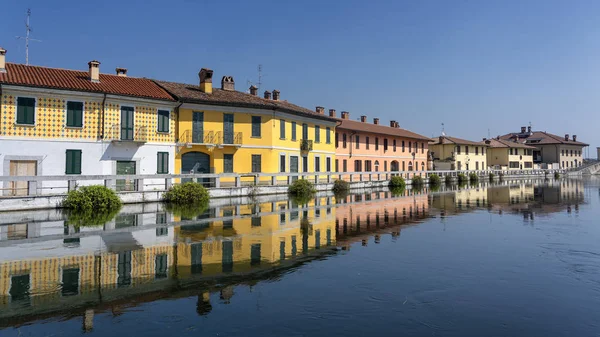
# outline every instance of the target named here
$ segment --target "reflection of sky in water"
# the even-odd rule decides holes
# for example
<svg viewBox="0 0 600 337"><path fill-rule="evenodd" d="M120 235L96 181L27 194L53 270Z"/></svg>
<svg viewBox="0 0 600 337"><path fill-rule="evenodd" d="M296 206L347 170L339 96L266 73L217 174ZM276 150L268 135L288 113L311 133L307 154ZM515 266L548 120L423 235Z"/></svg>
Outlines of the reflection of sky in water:
<svg viewBox="0 0 600 337"><path fill-rule="evenodd" d="M405 192L399 198L385 192L351 194L340 200L325 196L299 207L282 195L252 204L222 205L185 220L161 210L160 205L127 206L115 220L100 228L65 228L60 214L53 212L27 214L28 218L38 220L19 223L0 216L0 315L1 335L60 333L76 336L91 328L94 335L114 335L114 330L130 334L171 335L201 334L210 335L406 335L413 336L434 335L453 336L512 335L592 336L599 331L596 312L600 302L600 249L596 248L600 233L595 221L600 197L600 181L552 180L546 183L510 183L500 186L481 186L468 189L445 188L434 194ZM13 328L27 321L30 325Z"/></svg>

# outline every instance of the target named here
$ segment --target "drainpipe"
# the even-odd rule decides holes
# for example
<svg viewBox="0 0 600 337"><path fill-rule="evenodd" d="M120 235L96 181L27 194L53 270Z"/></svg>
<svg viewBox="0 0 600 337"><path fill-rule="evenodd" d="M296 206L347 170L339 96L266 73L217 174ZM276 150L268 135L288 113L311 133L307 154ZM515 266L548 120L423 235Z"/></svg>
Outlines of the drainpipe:
<svg viewBox="0 0 600 337"><path fill-rule="evenodd" d="M3 88L2 90L2 85L0 82L0 120L2 120L2 103L1 105L2 98ZM1 131L0 134L2 134Z"/></svg>
<svg viewBox="0 0 600 337"><path fill-rule="evenodd" d="M352 156L352 150L353 146L351 145L354 145L353 137L357 132L355 131L350 134L350 143L349 141L350 145L349 158L353 157Z"/></svg>
<svg viewBox="0 0 600 337"><path fill-rule="evenodd" d="M179 142L179 116L180 108L183 104L185 102L181 101L179 105L175 108L176 118L176 122L175 126L176 130L175 129L176 133L175 137L176 137L175 141L176 143Z"/></svg>
<svg viewBox="0 0 600 337"><path fill-rule="evenodd" d="M107 96L107 95L105 92L104 95L102 103L102 116L101 135L101 139L104 140L105 136L105 103Z"/></svg>

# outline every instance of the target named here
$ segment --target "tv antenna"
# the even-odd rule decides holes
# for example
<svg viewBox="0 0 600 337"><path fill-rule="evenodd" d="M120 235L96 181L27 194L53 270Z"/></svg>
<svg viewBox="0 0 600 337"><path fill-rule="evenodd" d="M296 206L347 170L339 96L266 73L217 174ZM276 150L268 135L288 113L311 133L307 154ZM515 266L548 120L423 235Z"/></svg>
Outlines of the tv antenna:
<svg viewBox="0 0 600 337"><path fill-rule="evenodd" d="M258 74L258 82L256 83L257 89L259 91L262 85L262 76L263 78L262 71L262 64L259 64L257 68ZM254 85L253 81L247 80L247 84L250 85Z"/></svg>
<svg viewBox="0 0 600 337"><path fill-rule="evenodd" d="M443 122L441 124L442 130L441 135L443 136L447 135L445 133L445 126Z"/></svg>
<svg viewBox="0 0 600 337"><path fill-rule="evenodd" d="M27 9L26 29L26 33L25 37L20 36L16 36L17 39L23 39L25 40L26 48L26 65L29 65L29 43L30 41L37 42L42 42L41 40L30 38L31 28L30 23L31 9Z"/></svg>

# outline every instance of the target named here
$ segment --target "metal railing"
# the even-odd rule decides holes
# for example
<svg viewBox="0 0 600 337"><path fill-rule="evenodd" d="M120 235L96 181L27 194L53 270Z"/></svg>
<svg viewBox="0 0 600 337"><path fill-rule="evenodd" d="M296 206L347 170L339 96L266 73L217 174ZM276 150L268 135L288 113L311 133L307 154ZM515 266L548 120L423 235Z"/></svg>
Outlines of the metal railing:
<svg viewBox="0 0 600 337"><path fill-rule="evenodd" d="M303 151L312 151L313 149L313 141L311 140L301 139L300 146L300 150Z"/></svg>
<svg viewBox="0 0 600 337"><path fill-rule="evenodd" d="M224 135L223 131L219 131L215 133L215 143L219 145L233 145L237 146L242 145L242 132L234 132L230 135Z"/></svg>
<svg viewBox="0 0 600 337"><path fill-rule="evenodd" d="M113 124L106 134L104 139L112 141L124 141L139 142L146 143L148 138L147 131L147 127L143 126L133 127L132 130L123 130L120 124Z"/></svg>
<svg viewBox="0 0 600 337"><path fill-rule="evenodd" d="M375 172L314 172L292 173L233 173L211 174L163 174L141 175L71 175L49 176L0 176L0 186L4 186L2 197L15 196L16 189L10 188L22 181L21 196L50 195L63 194L82 185L102 184L114 190L121 190L122 181L130 182L127 191L164 191L168 189L174 184L189 181L195 181L203 184L209 188L230 188L246 186L286 186L298 179L306 179L317 184L331 183L338 178L351 182L370 182L379 184L366 185L363 187L377 186L395 176L400 176L408 181L416 175L426 179L434 173L444 179L447 175L456 180L459 174L475 174L481 178L488 178L491 172L497 177L503 176L505 180L513 177L537 177L551 176L556 172L563 174L567 170L561 169L559 170L491 170L469 171L397 171Z"/></svg>
<svg viewBox="0 0 600 337"><path fill-rule="evenodd" d="M180 143L191 144L209 144L214 145L216 144L215 137L215 132L213 131L203 132L199 132L195 133L191 130L186 130L181 134L179 141Z"/></svg>

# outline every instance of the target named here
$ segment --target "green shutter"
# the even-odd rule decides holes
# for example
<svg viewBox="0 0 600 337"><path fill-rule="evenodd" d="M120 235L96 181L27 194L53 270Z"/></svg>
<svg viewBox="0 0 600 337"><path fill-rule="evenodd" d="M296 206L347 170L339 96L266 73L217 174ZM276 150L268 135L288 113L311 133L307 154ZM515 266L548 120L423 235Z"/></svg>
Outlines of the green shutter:
<svg viewBox="0 0 600 337"><path fill-rule="evenodd" d="M81 157L82 151L80 150L66 150L66 174L81 174Z"/></svg>
<svg viewBox="0 0 600 337"><path fill-rule="evenodd" d="M160 174L168 174L169 172L169 153L167 152L158 152L157 155L157 173Z"/></svg>
<svg viewBox="0 0 600 337"><path fill-rule="evenodd" d="M67 102L67 127L83 127L83 102Z"/></svg>
<svg viewBox="0 0 600 337"><path fill-rule="evenodd" d="M29 98L19 97L17 100L17 124L33 125L35 122L34 118L35 114L35 98Z"/></svg>
<svg viewBox="0 0 600 337"><path fill-rule="evenodd" d="M165 110L158 110L158 132L169 132L169 111Z"/></svg>
<svg viewBox="0 0 600 337"><path fill-rule="evenodd" d="M261 117L259 116L252 116L252 137L261 137Z"/></svg>

